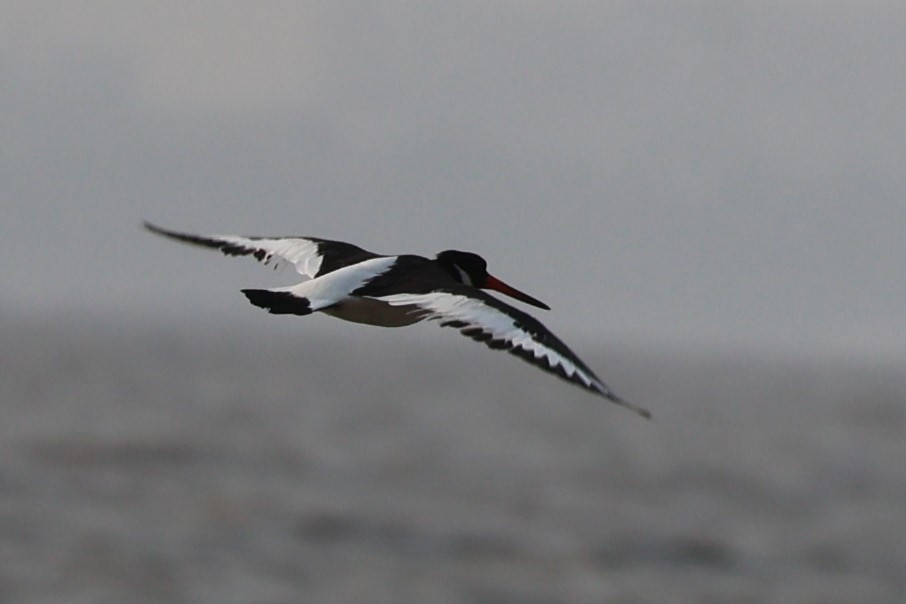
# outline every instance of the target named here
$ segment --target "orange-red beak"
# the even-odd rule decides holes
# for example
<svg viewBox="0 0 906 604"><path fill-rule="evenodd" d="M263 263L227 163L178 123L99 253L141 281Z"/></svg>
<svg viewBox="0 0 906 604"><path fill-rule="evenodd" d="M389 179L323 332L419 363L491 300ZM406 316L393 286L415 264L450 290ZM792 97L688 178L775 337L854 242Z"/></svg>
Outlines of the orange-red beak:
<svg viewBox="0 0 906 604"><path fill-rule="evenodd" d="M547 310L551 310L549 306L538 300L510 286L496 278L488 274L482 287L486 289L494 290L507 295L530 305Z"/></svg>

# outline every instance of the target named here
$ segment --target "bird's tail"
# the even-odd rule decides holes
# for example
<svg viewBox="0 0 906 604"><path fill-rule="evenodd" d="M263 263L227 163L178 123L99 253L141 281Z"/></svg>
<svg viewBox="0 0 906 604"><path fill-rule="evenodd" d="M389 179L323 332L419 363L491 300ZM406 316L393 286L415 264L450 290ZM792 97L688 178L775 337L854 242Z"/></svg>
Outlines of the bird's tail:
<svg viewBox="0 0 906 604"><path fill-rule="evenodd" d="M280 314L307 315L313 313L309 298L297 296L285 289L278 290L256 289L243 289L242 292L252 304L264 309L273 314Z"/></svg>

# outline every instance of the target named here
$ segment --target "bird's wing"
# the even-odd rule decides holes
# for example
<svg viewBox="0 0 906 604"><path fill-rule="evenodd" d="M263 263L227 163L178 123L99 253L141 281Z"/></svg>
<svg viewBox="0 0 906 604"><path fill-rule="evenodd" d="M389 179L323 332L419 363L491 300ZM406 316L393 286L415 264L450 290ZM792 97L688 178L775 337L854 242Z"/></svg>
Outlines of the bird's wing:
<svg viewBox="0 0 906 604"><path fill-rule="evenodd" d="M251 256L266 265L280 266L284 261L293 264L300 274L313 278L362 261L380 256L348 243L311 237L265 237L226 235L199 235L177 232L165 229L145 221L144 226L150 231L179 241L220 250L224 254L234 256Z"/></svg>
<svg viewBox="0 0 906 604"><path fill-rule="evenodd" d="M529 315L480 290L466 286L419 294L395 294L376 298L392 305L411 305L426 313L426 319L438 321L441 326L456 328L464 335L482 343L493 349L505 350L546 371L629 409L646 418L650 417L650 412L620 398L558 338L541 323Z"/></svg>

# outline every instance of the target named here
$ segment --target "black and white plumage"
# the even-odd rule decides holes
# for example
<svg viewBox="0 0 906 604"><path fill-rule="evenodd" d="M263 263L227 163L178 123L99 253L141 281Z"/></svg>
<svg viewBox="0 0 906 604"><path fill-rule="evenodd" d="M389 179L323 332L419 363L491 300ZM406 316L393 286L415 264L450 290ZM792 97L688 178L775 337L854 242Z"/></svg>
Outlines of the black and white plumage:
<svg viewBox="0 0 906 604"><path fill-rule="evenodd" d="M438 322L441 326L456 328L464 335L495 349L505 350L576 385L648 418L650 412L620 398L558 338L535 318L481 290L492 289L539 308L550 309L547 305L489 275L483 258L473 253L450 250L439 253L434 260L414 255L378 255L351 244L312 237L258 237L223 235L205 236L170 231L146 222L145 227L152 232L187 243L217 249L227 255L252 257L265 264L291 263L308 279L296 285L270 289L242 289L251 303L275 314L307 315L319 311L344 320L388 327L399 327L426 320Z"/></svg>

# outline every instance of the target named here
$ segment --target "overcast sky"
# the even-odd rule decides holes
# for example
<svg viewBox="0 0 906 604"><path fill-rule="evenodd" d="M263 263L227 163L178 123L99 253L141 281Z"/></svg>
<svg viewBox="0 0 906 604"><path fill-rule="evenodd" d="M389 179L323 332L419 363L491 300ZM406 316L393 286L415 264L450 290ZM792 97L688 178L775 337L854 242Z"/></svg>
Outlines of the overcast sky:
<svg viewBox="0 0 906 604"><path fill-rule="evenodd" d="M452 247L483 253L495 274L553 306L542 318L563 336L709 342L898 355L906 348L906 3L878 2L126 2L48 2L6 1L0 26L0 167L2 283L0 310L32 314L113 310L151 315L202 313L242 323L254 313L237 289L285 284L293 277L158 239L138 229L144 217L172 228L207 233L302 234L347 240L377 252L430 254Z"/></svg>

